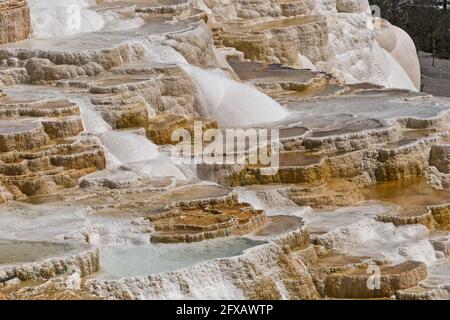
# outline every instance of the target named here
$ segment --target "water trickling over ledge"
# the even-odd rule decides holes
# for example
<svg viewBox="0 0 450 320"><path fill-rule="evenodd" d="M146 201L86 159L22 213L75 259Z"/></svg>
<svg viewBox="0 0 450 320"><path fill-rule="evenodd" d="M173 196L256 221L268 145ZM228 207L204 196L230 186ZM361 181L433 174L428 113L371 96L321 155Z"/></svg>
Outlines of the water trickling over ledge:
<svg viewBox="0 0 450 320"><path fill-rule="evenodd" d="M436 298L448 295L449 207L448 132L450 101L417 93L417 74L414 59L404 60L414 52L410 42L391 25L371 20L366 1L306 2L302 0L235 2L225 5L220 1L107 1L69 0L51 6L48 1L28 1L32 19L27 19L27 1L0 1L0 17L6 17L15 35L0 36L0 125L0 247L0 278L8 298L69 296L109 299L245 299L392 298ZM277 129L280 149L278 166L258 163L220 163L180 164L171 156L175 143L171 134L178 129L191 133L199 127L202 135L209 130L242 129ZM367 286L368 270L380 269L382 287L375 291ZM64 23L71 14L76 14L80 29ZM234 146L217 152L238 155ZM252 149L245 144L243 155Z"/></svg>

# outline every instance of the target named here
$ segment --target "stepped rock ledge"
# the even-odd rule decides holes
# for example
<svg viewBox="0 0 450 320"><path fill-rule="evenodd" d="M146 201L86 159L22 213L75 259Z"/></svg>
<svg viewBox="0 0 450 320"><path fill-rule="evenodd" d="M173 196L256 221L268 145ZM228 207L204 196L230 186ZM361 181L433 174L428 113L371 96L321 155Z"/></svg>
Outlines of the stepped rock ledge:
<svg viewBox="0 0 450 320"><path fill-rule="evenodd" d="M450 299L450 99L420 93L420 67L414 43L407 33L381 18L372 18L368 0L64 0L0 0L0 299ZM237 161L202 161L201 148L213 139L196 144L183 138L228 131L277 130L257 145L251 137L240 144L214 148L214 156L223 160L230 156ZM275 146L268 156L277 156L277 162L250 161L253 152ZM178 149L191 150L180 156Z"/></svg>

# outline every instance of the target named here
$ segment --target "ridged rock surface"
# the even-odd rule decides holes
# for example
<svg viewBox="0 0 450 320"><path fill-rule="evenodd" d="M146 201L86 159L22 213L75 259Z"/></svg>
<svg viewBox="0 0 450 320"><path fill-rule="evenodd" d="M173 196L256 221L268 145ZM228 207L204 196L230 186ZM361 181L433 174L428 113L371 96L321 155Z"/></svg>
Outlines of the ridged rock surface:
<svg viewBox="0 0 450 320"><path fill-rule="evenodd" d="M408 35L396 27L394 35L384 31L386 27L381 23L373 24L369 11L368 0L339 0L315 1L307 0L289 1L259 0L250 2L242 1L205 0L204 3L212 12L215 24L215 42L218 46L233 47L244 53L245 58L256 61L287 64L291 66L309 68L313 67L323 71L331 72L349 82L371 82L390 87L400 87L418 91L420 87L420 69L414 45ZM391 49L383 46L389 41L395 42Z"/></svg>
<svg viewBox="0 0 450 320"><path fill-rule="evenodd" d="M30 34L31 29L30 18L30 11L28 7L27 0L1 0L0 3L0 44L9 43L20 41L28 38Z"/></svg>
<svg viewBox="0 0 450 320"><path fill-rule="evenodd" d="M68 26L63 6L81 2L72 0L53 6L42 0L29 0L33 30L29 40L23 32L21 18L0 21L1 33L14 31L14 38L0 45L0 280L0 298L15 299L180 299L281 299L368 298L432 299L448 295L450 207L450 175L447 160L450 117L450 100L416 92L421 83L414 45L405 33L385 21L371 18L367 0L170 0L84 1L80 13L81 24L76 28ZM260 147L251 141L212 150L217 161L203 161L201 135L222 134L228 129L276 129ZM0 19L27 12L26 2L0 1ZM265 146L273 147L271 163L250 162L249 151L263 151ZM380 288L370 288L371 269L380 271ZM240 162L220 163L229 156Z"/></svg>

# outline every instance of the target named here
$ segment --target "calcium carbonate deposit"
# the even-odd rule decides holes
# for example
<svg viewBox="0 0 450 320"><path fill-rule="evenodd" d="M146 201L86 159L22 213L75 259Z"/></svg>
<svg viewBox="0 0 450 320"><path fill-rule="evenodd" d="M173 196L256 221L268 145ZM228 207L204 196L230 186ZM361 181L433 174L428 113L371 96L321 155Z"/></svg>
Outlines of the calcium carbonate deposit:
<svg viewBox="0 0 450 320"><path fill-rule="evenodd" d="M406 33L383 19L371 17L368 0L164 0L66 0L62 1L0 0L0 299L325 299L329 298L446 299L450 298L450 139L450 100L420 93L420 68L414 44ZM250 161L254 154L269 148L269 161ZM379 286L367 285L375 269ZM223 139L229 132L249 135Z"/></svg>

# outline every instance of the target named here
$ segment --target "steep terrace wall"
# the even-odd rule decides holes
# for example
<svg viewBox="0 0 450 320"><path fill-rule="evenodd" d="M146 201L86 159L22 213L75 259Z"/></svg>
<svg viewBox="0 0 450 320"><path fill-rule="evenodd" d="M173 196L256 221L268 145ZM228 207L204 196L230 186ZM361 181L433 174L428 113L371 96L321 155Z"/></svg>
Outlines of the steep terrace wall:
<svg viewBox="0 0 450 320"><path fill-rule="evenodd" d="M20 41L26 39L30 34L31 27L30 24L30 11L26 0L0 0L0 44L2 44Z"/></svg>

